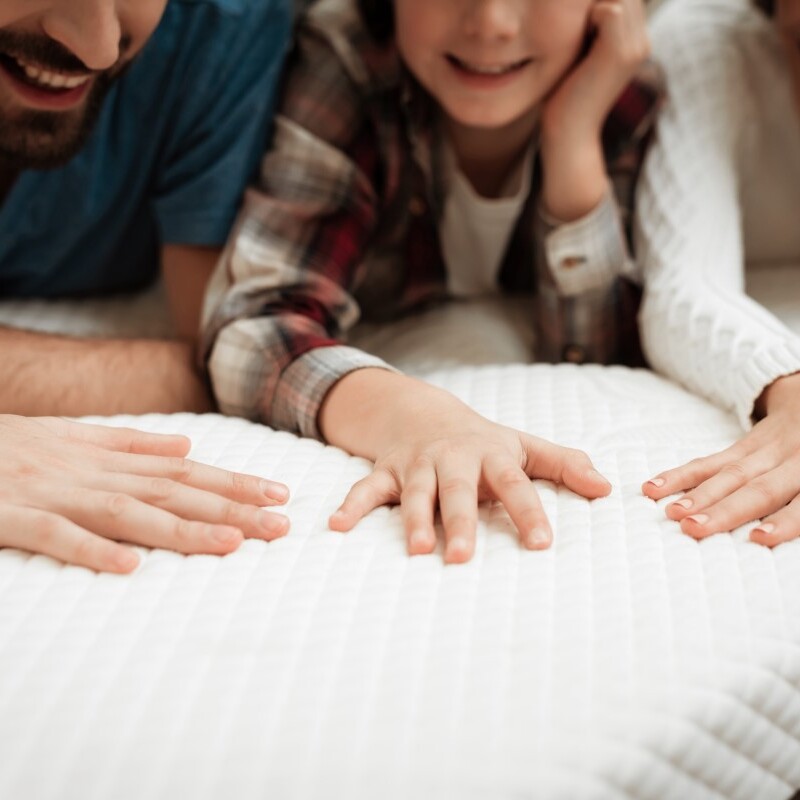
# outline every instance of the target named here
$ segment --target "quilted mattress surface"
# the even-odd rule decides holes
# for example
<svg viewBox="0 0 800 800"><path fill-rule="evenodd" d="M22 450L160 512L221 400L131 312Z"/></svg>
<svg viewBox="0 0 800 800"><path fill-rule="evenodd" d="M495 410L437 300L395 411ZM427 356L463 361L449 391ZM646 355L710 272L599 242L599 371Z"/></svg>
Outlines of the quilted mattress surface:
<svg viewBox="0 0 800 800"><path fill-rule="evenodd" d="M9 549L0 551L0 798L501 798L788 798L800 783L800 541L771 551L746 542L744 530L698 543L682 535L638 489L642 480L661 468L728 443L739 433L731 417L649 373L599 368L496 366L442 371L430 377L493 418L589 451L616 486L611 497L591 503L545 482L538 485L557 534L552 551L532 554L519 548L502 508L482 509L477 555L470 565L444 567L440 554L407 558L397 509L378 510L347 535L328 532L324 522L353 481L366 474L369 464L328 447L238 420L209 415L113 419L113 423L189 434L197 460L285 480L292 488L290 536L271 544L251 541L226 558L143 551L143 564L131 578L101 575Z"/></svg>

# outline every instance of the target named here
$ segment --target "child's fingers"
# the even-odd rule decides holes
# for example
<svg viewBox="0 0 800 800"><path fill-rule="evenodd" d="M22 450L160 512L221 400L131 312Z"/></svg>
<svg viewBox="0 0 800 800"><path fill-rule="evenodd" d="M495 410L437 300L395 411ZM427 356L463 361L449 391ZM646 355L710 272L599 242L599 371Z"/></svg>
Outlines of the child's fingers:
<svg viewBox="0 0 800 800"><path fill-rule="evenodd" d="M452 452L441 457L436 464L436 472L440 512L446 540L444 559L446 563L463 563L470 560L474 553L477 527L478 485L480 478L480 461L458 452Z"/></svg>
<svg viewBox="0 0 800 800"><path fill-rule="evenodd" d="M396 504L399 498L399 490L396 479L386 470L377 466L370 475L353 485L342 504L331 516L329 520L329 526L333 531L346 532L352 529L356 523L374 509L387 504Z"/></svg>
<svg viewBox="0 0 800 800"><path fill-rule="evenodd" d="M495 456L487 460L484 466L484 479L494 495L503 505L517 528L521 542L528 549L534 550L545 549L552 543L552 531L538 495L528 476L511 458L504 458Z"/></svg>
<svg viewBox="0 0 800 800"><path fill-rule="evenodd" d="M437 481L435 469L428 460L417 464L410 472L401 494L401 511L409 555L429 554L434 550L436 543L434 521L437 498Z"/></svg>
<svg viewBox="0 0 800 800"><path fill-rule="evenodd" d="M525 472L531 478L544 478L561 484L581 495L590 499L605 496L611 492L610 482L596 470L587 454L579 450L563 447L532 436L522 435L522 442L527 455Z"/></svg>

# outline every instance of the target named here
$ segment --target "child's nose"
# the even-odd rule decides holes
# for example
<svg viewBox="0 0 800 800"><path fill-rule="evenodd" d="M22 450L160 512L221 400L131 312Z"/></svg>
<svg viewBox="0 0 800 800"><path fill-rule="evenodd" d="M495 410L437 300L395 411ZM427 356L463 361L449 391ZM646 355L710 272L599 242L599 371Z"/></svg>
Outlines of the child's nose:
<svg viewBox="0 0 800 800"><path fill-rule="evenodd" d="M515 0L467 0L464 15L464 29L467 34L478 38L493 39L513 38L519 33L520 19L519 3Z"/></svg>

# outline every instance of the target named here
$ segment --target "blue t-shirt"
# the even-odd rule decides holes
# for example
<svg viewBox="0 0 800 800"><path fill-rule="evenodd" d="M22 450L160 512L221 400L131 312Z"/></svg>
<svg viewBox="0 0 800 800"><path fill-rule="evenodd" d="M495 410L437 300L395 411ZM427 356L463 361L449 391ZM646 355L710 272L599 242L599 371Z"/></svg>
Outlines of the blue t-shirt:
<svg viewBox="0 0 800 800"><path fill-rule="evenodd" d="M51 171L23 171L0 207L0 297L70 297L126 291L144 286L158 274L162 244L223 245L247 185L264 150L277 82L290 37L292 0L169 0L162 21L145 47L108 94L97 125L84 149L64 167Z"/></svg>

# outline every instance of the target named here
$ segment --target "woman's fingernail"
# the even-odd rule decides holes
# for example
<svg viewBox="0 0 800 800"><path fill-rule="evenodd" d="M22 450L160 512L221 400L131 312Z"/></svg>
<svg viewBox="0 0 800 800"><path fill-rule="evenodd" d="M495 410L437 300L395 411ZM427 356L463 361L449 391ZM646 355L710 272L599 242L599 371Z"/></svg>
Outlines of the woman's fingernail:
<svg viewBox="0 0 800 800"><path fill-rule="evenodd" d="M113 560L116 566L124 572L131 572L139 565L140 559L137 553L127 548L116 553Z"/></svg>
<svg viewBox="0 0 800 800"><path fill-rule="evenodd" d="M223 545L227 545L232 543L242 535L239 529L229 526L219 526L214 529L212 536L215 540Z"/></svg>
<svg viewBox="0 0 800 800"><path fill-rule="evenodd" d="M693 504L693 499L685 497L678 500L670 505L676 505L681 507L687 509L691 508Z"/></svg>
<svg viewBox="0 0 800 800"><path fill-rule="evenodd" d="M588 474L592 479L599 480L609 485L609 480L596 469L592 469Z"/></svg>
<svg viewBox="0 0 800 800"><path fill-rule="evenodd" d="M705 514L698 514L687 517L687 519L699 525L705 525L709 521L710 517Z"/></svg>
<svg viewBox="0 0 800 800"><path fill-rule="evenodd" d="M268 511L262 511L260 520L262 528L266 531L272 533L276 533L281 532L287 529L289 521L288 518L283 515Z"/></svg>
<svg viewBox="0 0 800 800"><path fill-rule="evenodd" d="M758 527L753 530L752 533L756 533L759 532L769 536L775 533L776 529L776 525L772 523L764 523Z"/></svg>
<svg viewBox="0 0 800 800"><path fill-rule="evenodd" d="M526 538L527 545L532 549L540 549L549 545L551 538L549 533L546 529L536 528L531 530Z"/></svg>
<svg viewBox="0 0 800 800"><path fill-rule="evenodd" d="M461 559L468 555L469 551L469 544L467 539L462 536L456 536L450 540L445 551L449 559L455 557Z"/></svg>
<svg viewBox="0 0 800 800"><path fill-rule="evenodd" d="M657 488L662 488L666 483L666 479L659 477L647 481L648 484L653 486Z"/></svg>

